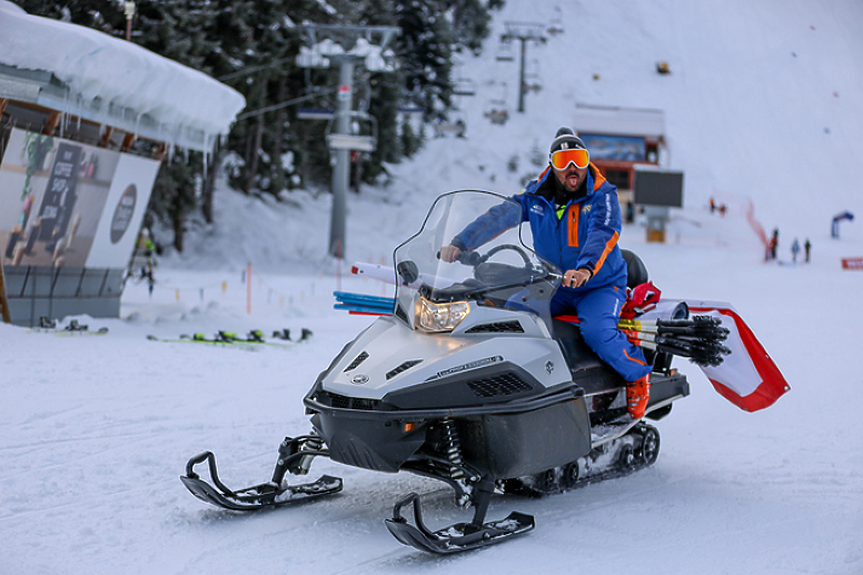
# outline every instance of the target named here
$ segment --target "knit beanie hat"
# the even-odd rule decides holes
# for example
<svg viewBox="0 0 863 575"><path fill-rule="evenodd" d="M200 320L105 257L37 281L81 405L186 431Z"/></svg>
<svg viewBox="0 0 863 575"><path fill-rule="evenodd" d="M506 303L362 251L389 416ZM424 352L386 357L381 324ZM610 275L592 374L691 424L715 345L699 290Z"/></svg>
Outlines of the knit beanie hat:
<svg viewBox="0 0 863 575"><path fill-rule="evenodd" d="M570 127L560 127L555 135L555 137L550 146L549 155L553 154L556 151L564 149L587 149L584 143L574 132Z"/></svg>

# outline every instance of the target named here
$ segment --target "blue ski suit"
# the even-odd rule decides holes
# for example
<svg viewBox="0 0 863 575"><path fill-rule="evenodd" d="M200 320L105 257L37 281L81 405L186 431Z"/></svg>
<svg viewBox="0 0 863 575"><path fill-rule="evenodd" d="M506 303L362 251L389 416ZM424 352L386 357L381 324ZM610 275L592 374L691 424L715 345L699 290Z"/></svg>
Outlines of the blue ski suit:
<svg viewBox="0 0 863 575"><path fill-rule="evenodd" d="M586 343L607 363L629 382L637 380L652 371L640 348L631 343L617 327L621 309L626 297L627 266L617 245L622 225L616 187L609 183L594 166L590 164L584 186L587 191L583 197L571 199L558 215L554 202L553 187L556 183L550 167L537 178L529 183L524 192L510 197L522 207L522 222L530 222L535 251L565 271L586 268L594 274L585 284L576 288L559 287L551 301L552 316L575 312L581 320L580 329ZM496 226L492 221L496 216L493 209L475 221L453 239L452 244L464 251L475 249L513 224L511 218L503 214Z"/></svg>

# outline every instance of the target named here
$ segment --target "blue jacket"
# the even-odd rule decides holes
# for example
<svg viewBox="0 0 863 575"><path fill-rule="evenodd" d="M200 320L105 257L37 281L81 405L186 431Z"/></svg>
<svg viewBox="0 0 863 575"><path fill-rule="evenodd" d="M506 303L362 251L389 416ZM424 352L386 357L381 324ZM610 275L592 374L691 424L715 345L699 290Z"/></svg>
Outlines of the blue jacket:
<svg viewBox="0 0 863 575"><path fill-rule="evenodd" d="M554 187L550 167L527 186L524 192L510 197L522 206L521 222L528 221L532 230L535 251L564 270L587 268L594 274L581 288L558 288L563 291L580 292L606 286L626 287L627 268L618 246L622 223L616 187L609 183L594 166L590 165L584 186L589 192L584 197L572 200L567 205L560 219L556 214L553 196L549 191ZM480 217L459 234L453 241L454 246L469 250L477 248L506 229L518 224L504 206L499 206Z"/></svg>

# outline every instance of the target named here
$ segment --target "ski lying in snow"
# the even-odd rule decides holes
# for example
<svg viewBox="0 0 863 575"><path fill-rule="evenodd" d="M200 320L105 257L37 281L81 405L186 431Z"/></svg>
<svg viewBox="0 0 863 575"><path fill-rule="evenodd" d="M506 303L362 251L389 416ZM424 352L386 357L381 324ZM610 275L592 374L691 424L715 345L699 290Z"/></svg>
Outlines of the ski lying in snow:
<svg viewBox="0 0 863 575"><path fill-rule="evenodd" d="M342 479L325 475L312 483L289 485L272 481L235 491L228 488L219 480L214 453L207 451L189 460L186 470L186 475L180 477L181 481L192 494L203 501L225 509L239 511L250 511L297 502L340 492L343 487ZM194 466L207 461L212 484L205 481L193 470Z"/></svg>
<svg viewBox="0 0 863 575"><path fill-rule="evenodd" d="M401 543L423 551L439 554L452 554L497 543L531 530L536 526L532 516L517 512L513 512L503 520L493 521L480 524L472 523L458 523L433 532L423 523L418 494L413 493L395 505L393 518L385 520L385 524L393 536ZM413 504L415 525L411 525L401 514L401 507Z"/></svg>
<svg viewBox="0 0 863 575"><path fill-rule="evenodd" d="M106 327L102 327L97 330L90 330L88 325L84 324L79 324L78 320L70 320L69 324L62 328L57 326L57 320L41 317L38 325L32 328L34 332L53 333L57 335L104 335L110 330Z"/></svg>
<svg viewBox="0 0 863 575"><path fill-rule="evenodd" d="M306 328L302 328L301 337L295 341L291 340L289 330L285 329L273 332L273 337L281 341L275 342L266 340L260 330L253 330L245 337L239 337L235 332L221 331L217 332L215 336L211 338L206 337L203 333L181 334L178 339L162 338L149 334L146 338L152 341L169 342L192 342L224 345L251 346L265 346L288 347L296 343L306 341L312 337L312 331Z"/></svg>
<svg viewBox="0 0 863 575"><path fill-rule="evenodd" d="M147 335L147 340L166 343L198 343L229 347L234 347L248 350L261 349L265 347L274 347L285 348L292 347L294 343L288 342L267 342L249 341L241 339L230 339L208 338L202 334L182 335L178 338L161 338L154 335Z"/></svg>

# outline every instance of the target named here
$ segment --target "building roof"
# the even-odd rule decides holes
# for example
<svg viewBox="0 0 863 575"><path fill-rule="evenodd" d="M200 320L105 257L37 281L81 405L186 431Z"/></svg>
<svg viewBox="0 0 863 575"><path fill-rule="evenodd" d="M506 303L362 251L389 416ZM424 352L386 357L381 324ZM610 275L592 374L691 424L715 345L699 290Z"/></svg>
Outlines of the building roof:
<svg viewBox="0 0 863 575"><path fill-rule="evenodd" d="M579 134L589 133L593 134L626 135L650 137L659 137L664 135L665 127L665 118L664 111L656 109L630 108L577 104L575 113L574 126Z"/></svg>
<svg viewBox="0 0 863 575"><path fill-rule="evenodd" d="M198 71L153 53L133 43L118 39L96 30L61 21L30 15L8 0L0 0L0 97L32 103L184 148L209 151L217 135L227 134L238 113L245 107L245 99L239 92Z"/></svg>

